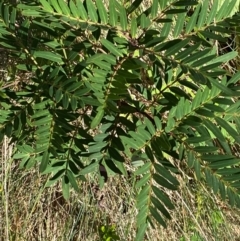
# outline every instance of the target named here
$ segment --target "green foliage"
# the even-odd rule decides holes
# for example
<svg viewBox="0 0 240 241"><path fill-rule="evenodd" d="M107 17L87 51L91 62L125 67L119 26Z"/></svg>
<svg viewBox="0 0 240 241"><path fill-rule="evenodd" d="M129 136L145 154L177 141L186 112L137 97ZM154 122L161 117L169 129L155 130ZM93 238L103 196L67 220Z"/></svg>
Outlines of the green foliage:
<svg viewBox="0 0 240 241"><path fill-rule="evenodd" d="M114 229L116 229L115 225L110 225L112 226L102 226L99 228L99 232L101 240L102 241L115 241L120 240L119 236L116 234L116 230Z"/></svg>
<svg viewBox="0 0 240 241"><path fill-rule="evenodd" d="M153 1L152 5L144 9L141 1L136 0L132 5L127 7L114 0L109 1L109 5L104 5L102 1L82 0L71 0L67 3L62 0L42 0L38 1L22 1L16 7L1 1L0 8L0 44L2 48L9 50L18 64L16 69L31 73L31 79L22 81L17 91L5 86L0 93L0 139L5 135L12 138L12 142L17 145L13 158L20 163L20 167L30 168L38 165L42 173L50 175L47 187L61 180L64 198L69 198L71 186L79 193L79 184L88 173L99 172L99 166L103 165L108 173L127 175L126 165L133 165L138 167L134 174L136 178L136 207L138 211L136 219L136 241L142 240L149 224L154 227L158 224L166 226L166 220L171 218L170 212L174 207L167 194L167 190L177 190L179 185L177 178L180 173L178 167L184 163L195 171L195 177L210 186L214 193L218 193L232 205L240 206L239 157L234 153L233 144L240 145L239 98L239 89L237 85L240 76L240 72L229 73L223 68L223 64L235 58L238 53L233 51L223 55L218 54L216 43L225 41L240 21L238 13L231 17L231 13L235 6L235 0L225 1L219 9L217 1L210 7L211 1L189 1L179 0Z"/></svg>

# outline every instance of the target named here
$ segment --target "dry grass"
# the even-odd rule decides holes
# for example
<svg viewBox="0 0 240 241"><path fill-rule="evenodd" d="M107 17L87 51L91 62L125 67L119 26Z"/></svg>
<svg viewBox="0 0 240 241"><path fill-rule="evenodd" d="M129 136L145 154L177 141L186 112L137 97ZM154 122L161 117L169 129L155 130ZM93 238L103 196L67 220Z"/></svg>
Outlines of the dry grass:
<svg viewBox="0 0 240 241"><path fill-rule="evenodd" d="M37 168L29 170L20 170L17 163L10 158L12 150L12 145L11 147L5 137L2 147L1 157L2 157L0 178L2 186L0 212L1 219L0 230L0 240L23 241L79 241L83 240L90 241L95 241L100 240L98 233L98 228L103 225L117 224L117 232L123 241L129 241L134 240L135 226L135 218L136 212L132 198L134 193L132 179L127 180L117 176L109 178L102 190L98 190L97 177L93 175L89 175L86 182L79 183L81 191L77 194L73 192L69 201L65 201L61 193L61 189L58 185L48 188L44 188L46 181L46 177L40 175ZM157 227L155 230L150 230L146 235L145 240L157 241L176 240L220 241L231 240L236 241L240 240L240 211L231 208L220 201L201 185L185 177L181 177L181 186L178 192L168 193L176 206L176 210L172 214L172 219L168 224L168 228Z"/></svg>

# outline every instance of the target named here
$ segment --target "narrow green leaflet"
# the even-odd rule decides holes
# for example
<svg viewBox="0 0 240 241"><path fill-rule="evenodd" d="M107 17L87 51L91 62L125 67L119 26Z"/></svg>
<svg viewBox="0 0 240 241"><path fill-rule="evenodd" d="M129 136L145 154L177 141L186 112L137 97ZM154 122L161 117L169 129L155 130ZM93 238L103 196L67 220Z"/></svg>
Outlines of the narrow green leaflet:
<svg viewBox="0 0 240 241"><path fill-rule="evenodd" d="M112 43L106 39L101 39L101 44L102 42L103 46L109 50L109 52L118 57L123 57L123 53Z"/></svg>
<svg viewBox="0 0 240 241"><path fill-rule="evenodd" d="M240 132L240 121L238 117L237 116L233 118L233 119L235 123L236 130L237 130L239 134Z"/></svg>
<svg viewBox="0 0 240 241"><path fill-rule="evenodd" d="M78 0L80 1L76 1L76 5L78 12L80 16L83 20L87 20L88 18L88 16L85 8L82 2L83 1Z"/></svg>
<svg viewBox="0 0 240 241"><path fill-rule="evenodd" d="M173 86L169 88L171 91L177 95L180 95L178 96L183 97L187 99L190 99L189 95L186 93L187 92L177 87ZM186 104L188 103L190 102L186 102Z"/></svg>
<svg viewBox="0 0 240 241"><path fill-rule="evenodd" d="M125 136L120 136L121 140L122 138L123 143L127 145L128 147L133 148L136 150L137 150L141 147L135 142L137 141L134 141L131 139Z"/></svg>
<svg viewBox="0 0 240 241"><path fill-rule="evenodd" d="M105 53L103 59L109 63L109 64L116 65L116 57L112 56L114 55L108 54L107 56ZM108 74L105 75L105 73L103 73L103 76L105 76Z"/></svg>
<svg viewBox="0 0 240 241"><path fill-rule="evenodd" d="M43 155L42 158L40 166L40 172L42 172L47 168L49 160L49 154L48 150L46 150Z"/></svg>
<svg viewBox="0 0 240 241"><path fill-rule="evenodd" d="M194 151L201 153L215 152L219 150L219 148L214 146L198 146L194 148Z"/></svg>
<svg viewBox="0 0 240 241"><path fill-rule="evenodd" d="M147 29L151 24L151 22L149 18L144 14L142 14L140 20L140 25L142 29Z"/></svg>
<svg viewBox="0 0 240 241"><path fill-rule="evenodd" d="M134 139L135 140L136 140L138 146L145 146L147 142L147 140L142 136L137 133L130 131L129 133Z"/></svg>
<svg viewBox="0 0 240 241"><path fill-rule="evenodd" d="M140 5L144 0L135 0L135 1L131 3L130 7L127 9L127 13L128 15L135 11Z"/></svg>
<svg viewBox="0 0 240 241"><path fill-rule="evenodd" d="M215 119L217 123L227 131L239 144L240 142L240 136L238 132L232 127L231 127L229 123L223 119L218 117L215 118Z"/></svg>
<svg viewBox="0 0 240 241"><path fill-rule="evenodd" d="M98 162L94 162L84 168L79 172L79 175L85 175L89 173L91 173L95 171L96 171L96 170L99 165L99 163Z"/></svg>
<svg viewBox="0 0 240 241"><path fill-rule="evenodd" d="M199 4L196 9L195 9L193 14L190 18L187 24L186 29L186 33L190 33L194 28L196 25L197 20L199 15L199 11L201 7L201 4Z"/></svg>
<svg viewBox="0 0 240 241"><path fill-rule="evenodd" d="M164 12L167 14L177 14L186 13L187 11L187 9L170 9Z"/></svg>
<svg viewBox="0 0 240 241"><path fill-rule="evenodd" d="M160 137L156 137L155 139L158 144L161 148L163 150L170 151L171 149L171 145L166 135L163 133Z"/></svg>
<svg viewBox="0 0 240 241"><path fill-rule="evenodd" d="M185 58L190 54L191 54L200 47L201 43L196 43L195 45L191 46L190 46L177 54L175 57L176 60L184 59Z"/></svg>
<svg viewBox="0 0 240 241"><path fill-rule="evenodd" d="M219 159L221 160L215 161L213 162L208 165L209 167L213 169L217 169L229 167L233 165L239 165L240 161L240 159L233 159L223 160Z"/></svg>
<svg viewBox="0 0 240 241"><path fill-rule="evenodd" d="M123 31L126 31L128 26L128 23L126 11L124 7L122 5L120 9L119 8L120 23Z"/></svg>
<svg viewBox="0 0 240 241"><path fill-rule="evenodd" d="M170 1L168 0L161 0L163 1L159 1L160 9L162 10L166 7L168 2Z"/></svg>
<svg viewBox="0 0 240 241"><path fill-rule="evenodd" d="M43 9L46 11L50 12L54 12L54 11L50 4L48 4L50 3L45 0L40 0L40 2L43 6Z"/></svg>
<svg viewBox="0 0 240 241"><path fill-rule="evenodd" d="M136 37L137 29L137 21L135 17L133 17L131 21L131 34L132 38L135 38Z"/></svg>
<svg viewBox="0 0 240 241"><path fill-rule="evenodd" d="M160 119L158 118L160 117L154 116L154 121L157 128L157 130L162 130L162 123ZM151 131L150 132L151 134Z"/></svg>
<svg viewBox="0 0 240 241"><path fill-rule="evenodd" d="M22 159L27 157L28 159L30 157L30 153L23 153L17 152L19 153L15 153L13 157L13 159Z"/></svg>
<svg viewBox="0 0 240 241"><path fill-rule="evenodd" d="M140 209L147 204L149 196L149 191L146 192L148 185L145 185L142 189L140 193L137 197L137 201L136 206L139 210Z"/></svg>
<svg viewBox="0 0 240 241"><path fill-rule="evenodd" d="M62 90L60 89L58 89L55 94L55 99L57 103L62 99Z"/></svg>
<svg viewBox="0 0 240 241"><path fill-rule="evenodd" d="M49 115L49 110L45 109L42 110L34 112L36 113L32 115L32 117L33 119L38 118L40 117ZM45 107L45 105L42 106Z"/></svg>
<svg viewBox="0 0 240 241"><path fill-rule="evenodd" d="M3 14L3 19L6 26L9 27L9 5L4 5Z"/></svg>
<svg viewBox="0 0 240 241"><path fill-rule="evenodd" d="M226 197L226 189L223 182L220 181L219 184L219 190L222 200L225 201Z"/></svg>
<svg viewBox="0 0 240 241"><path fill-rule="evenodd" d="M55 62L59 62L57 63L61 64L63 63L62 58L62 56L57 53L55 53L47 51L35 51L33 55L35 57L37 57L49 60Z"/></svg>
<svg viewBox="0 0 240 241"><path fill-rule="evenodd" d="M67 170L67 176L72 186L75 190L76 191L77 191L78 193L79 189L78 185L76 181L76 177L74 177L73 173L69 170Z"/></svg>
<svg viewBox="0 0 240 241"><path fill-rule="evenodd" d="M134 175L139 175L149 171L152 164L150 163L152 162L148 162L146 163L136 171L135 170Z"/></svg>
<svg viewBox="0 0 240 241"><path fill-rule="evenodd" d="M95 144L89 146L88 151L90 153L99 153L99 158L101 158L102 154L100 153L102 149L103 149L109 144L105 141L101 141L99 142L95 142Z"/></svg>
<svg viewBox="0 0 240 241"><path fill-rule="evenodd" d="M200 164L198 160L197 159L194 163L194 168L196 176L196 177L199 181L201 178L201 168Z"/></svg>
<svg viewBox="0 0 240 241"><path fill-rule="evenodd" d="M211 187L212 185L212 174L210 169L209 168L205 168L204 173L205 171L206 180L207 184Z"/></svg>
<svg viewBox="0 0 240 241"><path fill-rule="evenodd" d="M163 155L162 150L158 142L154 140L152 140L151 143L152 150L155 152L155 157L158 159L163 159Z"/></svg>
<svg viewBox="0 0 240 241"><path fill-rule="evenodd" d="M151 187L147 185L143 187L138 195L136 200L137 202L137 207L141 208L144 204L145 206L147 202L147 200L146 200L142 202L142 201L143 199L147 197L147 198L149 197L149 193L151 189ZM139 204L141 201L142 203L142 205Z"/></svg>
<svg viewBox="0 0 240 241"><path fill-rule="evenodd" d="M195 110L200 107L200 104L206 99L203 99L203 95L204 96L208 97L209 90L208 88L204 88L206 89L202 92L201 90L198 90L195 96L195 97L192 102L192 110Z"/></svg>
<svg viewBox="0 0 240 241"><path fill-rule="evenodd" d="M226 40L226 38L225 38L219 34L214 33L210 31L206 31L207 30L203 31L199 31L199 36L203 36L206 40L207 39L217 40L221 42L225 42Z"/></svg>
<svg viewBox="0 0 240 241"><path fill-rule="evenodd" d="M91 128L93 129L98 126L102 119L104 115L104 108L100 108L98 111L98 112L94 118L91 123Z"/></svg>
<svg viewBox="0 0 240 241"><path fill-rule="evenodd" d="M154 193L158 198L165 206L171 210L174 209L174 206L171 201L169 197L163 192L158 188L156 186L152 186L152 189Z"/></svg>
<svg viewBox="0 0 240 241"><path fill-rule="evenodd" d="M142 241L145 235L145 233L147 229L148 224L147 223L143 223L139 228L138 226L137 234L135 238L135 241Z"/></svg>
<svg viewBox="0 0 240 241"><path fill-rule="evenodd" d="M161 31L161 37L165 37L166 38L169 34L171 30L172 24L172 22L166 22L162 28ZM167 19L171 19L173 18L173 14L168 14L166 17Z"/></svg>
<svg viewBox="0 0 240 241"><path fill-rule="evenodd" d="M105 56L106 55L102 54L98 53L100 54L93 54L95 55L88 57L90 58L87 58L86 62L87 64L92 63L93 63L97 64L98 62L103 60L104 58L105 60Z"/></svg>
<svg viewBox="0 0 240 241"><path fill-rule="evenodd" d="M235 202L235 198L234 195L235 197L234 193L230 187L227 187L227 193L229 201L229 203L233 208L233 206Z"/></svg>
<svg viewBox="0 0 240 241"><path fill-rule="evenodd" d="M103 133L95 135L93 139L95 140L93 141L99 142L100 141L104 141L106 139L108 139L106 138L110 135L107 133Z"/></svg>
<svg viewBox="0 0 240 241"><path fill-rule="evenodd" d="M46 108L43 108L49 105L51 105L51 100L47 99L47 100L35 103L34 104L32 108L36 110L39 109L41 110Z"/></svg>
<svg viewBox="0 0 240 241"><path fill-rule="evenodd" d="M214 175L212 175L212 189L214 194L218 194L217 193L219 189L219 179Z"/></svg>
<svg viewBox="0 0 240 241"><path fill-rule="evenodd" d="M180 37L179 36L180 34L183 30L184 25L185 21L185 18L186 14L184 13L180 14L178 14L177 17L176 23L173 33L174 38Z"/></svg>
<svg viewBox="0 0 240 241"><path fill-rule="evenodd" d="M212 60L216 57L214 53L213 55L210 55L206 57L204 57L196 61L191 64L190 64L192 68L199 67L207 63Z"/></svg>
<svg viewBox="0 0 240 241"><path fill-rule="evenodd" d="M150 147L148 146L145 147L145 152L147 156L150 160L152 162L154 162L155 161L154 156Z"/></svg>
<svg viewBox="0 0 240 241"><path fill-rule="evenodd" d="M74 0L70 0L69 2L69 6L72 13L75 18L79 18L80 16L79 12L74 2L72 1Z"/></svg>
<svg viewBox="0 0 240 241"><path fill-rule="evenodd" d="M240 71L239 71L234 75L233 75L231 79L227 81L229 82L227 83L228 85L233 84L235 84L238 80L239 82L240 76Z"/></svg>
<svg viewBox="0 0 240 241"><path fill-rule="evenodd" d="M178 189L177 186L174 185L169 182L164 178L161 176L157 174L153 174L153 179L160 185L168 189L172 190L176 190Z"/></svg>
<svg viewBox="0 0 240 241"><path fill-rule="evenodd" d="M226 1L222 1L222 5L218 11L215 17L215 21L219 21L220 20L224 17L228 15L225 14L228 12L229 2L229 0L224 0Z"/></svg>
<svg viewBox="0 0 240 241"><path fill-rule="evenodd" d="M2 26L0 26L0 34L7 35L11 35L11 33L6 30L7 29L2 28ZM11 46L10 48L12 48Z"/></svg>
<svg viewBox="0 0 240 241"><path fill-rule="evenodd" d="M115 149L111 147L108 148L108 149L110 157L114 160L114 163L122 173L125 176L127 176L127 171L124 165L125 161L124 157L120 155L120 153Z"/></svg>
<svg viewBox="0 0 240 241"><path fill-rule="evenodd" d="M155 169L158 174L159 174L165 178L166 178L166 180L170 182L174 185L178 186L179 184L178 180L163 166L160 165L156 163L155 162L154 167Z"/></svg>
<svg viewBox="0 0 240 241"><path fill-rule="evenodd" d="M174 45L166 50L165 55L165 56L169 56L175 54L177 54L179 50L180 50L184 47L189 43L190 39L187 38Z"/></svg>
<svg viewBox="0 0 240 241"><path fill-rule="evenodd" d="M114 163L124 176L127 177L128 176L127 171L124 165L124 162L116 161Z"/></svg>
<svg viewBox="0 0 240 241"><path fill-rule="evenodd" d="M238 52L236 51L230 51L229 53L219 56L213 60L208 63L208 64L221 63L225 63L237 57L238 56Z"/></svg>
<svg viewBox="0 0 240 241"><path fill-rule="evenodd" d="M183 59L183 63L189 63L195 61L200 58L201 58L206 55L211 51L211 48L207 48L202 51L198 51Z"/></svg>
<svg viewBox="0 0 240 241"><path fill-rule="evenodd" d="M197 137L191 137L187 139L186 140L187 143L191 144L205 142L211 140L211 137L209 136L201 136Z"/></svg>
<svg viewBox="0 0 240 241"><path fill-rule="evenodd" d="M79 88L83 85L82 84L81 82L72 82L71 85L69 85L66 89L66 91L70 92L74 91L78 89L81 89Z"/></svg>
<svg viewBox="0 0 240 241"><path fill-rule="evenodd" d="M42 15L42 13L38 11L29 9L30 10L24 10L20 13L24 16L29 17L41 17Z"/></svg>
<svg viewBox="0 0 240 241"><path fill-rule="evenodd" d="M140 194L142 195L140 195L138 195L137 199L136 208L140 210L141 210L141 208L147 205L149 197L148 195L150 194L148 193L144 195L143 194L142 196L143 192L141 190ZM145 185L144 188L141 189L144 190L145 192L145 190L148 185ZM141 200L140 198L141 196Z"/></svg>
<svg viewBox="0 0 240 241"><path fill-rule="evenodd" d="M64 93L63 96L62 100L63 108L67 109L69 104L69 97L67 93Z"/></svg>
<svg viewBox="0 0 240 241"><path fill-rule="evenodd" d="M196 0L189 0L191 1L187 0L180 0L178 1L173 3L172 5L175 6L193 6L198 4L198 1Z"/></svg>
<svg viewBox="0 0 240 241"><path fill-rule="evenodd" d="M68 16L70 16L70 10L67 5L65 1L63 0L58 0L59 5L63 13L64 14Z"/></svg>
<svg viewBox="0 0 240 241"><path fill-rule="evenodd" d="M142 136L142 137L145 141L149 141L151 138L151 136L149 132L145 130L146 126L143 125L141 128L139 126L137 130L138 135Z"/></svg>
<svg viewBox="0 0 240 241"><path fill-rule="evenodd" d="M230 114L236 113L236 112L238 109L240 105L240 101L239 100L229 106L226 110L226 111L228 114L232 113ZM236 123L238 123L237 121Z"/></svg>
<svg viewBox="0 0 240 241"><path fill-rule="evenodd" d="M135 188L137 188L137 189L143 186L150 180L151 176L151 174L149 173L147 173L142 176L144 177L140 177L142 178L136 183Z"/></svg>
<svg viewBox="0 0 240 241"><path fill-rule="evenodd" d="M86 0L86 3L88 11L88 15L93 22L98 22L98 16L94 5L92 1L93 0Z"/></svg>
<svg viewBox="0 0 240 241"><path fill-rule="evenodd" d="M213 123L209 120L205 119L204 122L205 126L210 130L211 130L214 135L221 141L225 142L225 139L220 129Z"/></svg>
<svg viewBox="0 0 240 241"><path fill-rule="evenodd" d="M151 214L156 220L159 224L166 228L167 227L165 222L159 213L155 208L151 206L150 209Z"/></svg>
<svg viewBox="0 0 240 241"><path fill-rule="evenodd" d="M202 155L201 158L202 159L209 162L214 162L220 160L230 160L236 158L232 155L224 155L220 154L218 155Z"/></svg>
<svg viewBox="0 0 240 241"><path fill-rule="evenodd" d="M209 78L210 82L215 86L221 90L221 91L230 96L234 96L235 94L231 89L225 86L216 79Z"/></svg>
<svg viewBox="0 0 240 241"><path fill-rule="evenodd" d="M239 1L231 0L230 1L230 2L228 6L227 7L227 12L225 12L225 16L232 16L233 14L234 13L235 13L238 8L239 10Z"/></svg>
<svg viewBox="0 0 240 241"><path fill-rule="evenodd" d="M153 0L153 3L151 7L151 14L152 18L155 18L157 16L158 10L158 2L160 1L156 0Z"/></svg>
<svg viewBox="0 0 240 241"><path fill-rule="evenodd" d="M216 16L219 4L219 0L214 0L214 4L212 4L210 12L208 15L208 17L206 23L208 25L213 22L213 21Z"/></svg>
<svg viewBox="0 0 240 241"><path fill-rule="evenodd" d="M110 2L109 0L109 22L112 26L116 26L116 25L118 21L118 14L116 10L115 0L111 0Z"/></svg>
<svg viewBox="0 0 240 241"><path fill-rule="evenodd" d="M151 200L152 204L156 207L154 208L157 208L166 218L171 219L171 217L169 213L162 203L155 197L153 196L151 196Z"/></svg>
<svg viewBox="0 0 240 241"><path fill-rule="evenodd" d="M202 74L198 72L193 70L194 69L189 69L189 71L191 75L190 75L193 81L200 84L205 85L209 82L208 81L206 77Z"/></svg>
<svg viewBox="0 0 240 241"><path fill-rule="evenodd" d="M50 0L50 1L56 12L62 14L62 11L58 4L58 1L56 0Z"/></svg>
<svg viewBox="0 0 240 241"><path fill-rule="evenodd" d="M106 7L104 5L102 0L96 0L96 4L99 12L100 18L102 23L106 24L108 21L108 17Z"/></svg>
<svg viewBox="0 0 240 241"><path fill-rule="evenodd" d="M204 25L208 14L209 0L204 0L201 4L201 11L198 17L197 26L199 29L203 27Z"/></svg>
<svg viewBox="0 0 240 241"><path fill-rule="evenodd" d="M70 183L67 175L64 175L62 178L62 189L63 197L67 200L69 199L70 195L70 185L69 185Z"/></svg>

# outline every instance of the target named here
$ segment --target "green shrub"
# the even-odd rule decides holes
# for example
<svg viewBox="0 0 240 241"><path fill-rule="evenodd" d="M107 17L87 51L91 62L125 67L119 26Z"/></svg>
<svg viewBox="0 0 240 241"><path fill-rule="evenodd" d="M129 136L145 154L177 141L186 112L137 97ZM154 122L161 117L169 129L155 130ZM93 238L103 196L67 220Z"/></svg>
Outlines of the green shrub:
<svg viewBox="0 0 240 241"><path fill-rule="evenodd" d="M99 234L101 238L101 241L115 241L120 240L119 236L116 234L116 230L114 229L116 229L114 225L110 225L112 226L101 226L99 229Z"/></svg>
<svg viewBox="0 0 240 241"><path fill-rule="evenodd" d="M226 68L226 64L237 56L237 52L233 51L223 54L219 53L217 44L226 42L227 37L231 35L240 20L239 14L231 15L236 3L235 0L225 1L219 9L216 1L197 1L153 0L149 6L144 5L142 0L137 0L128 6L115 0L104 3L100 0L92 1L70 0L67 5L64 0L40 0L38 1L22 1L16 6L1 2L0 41L1 48L8 50L17 63L15 71L27 72L30 77L13 88L3 81L0 96L0 137L8 136L16 146L13 158L19 163L20 168L32 168L39 164L40 172L49 175L48 187L61 180L64 197L68 200L72 186L77 193L81 189L80 181L84 181L88 173L99 172L99 183L103 186L104 180L99 167L103 167L107 174L112 173L128 176L127 166L137 167L133 174L136 179L136 208L138 212L136 219L136 241L142 240L149 224L153 227L159 224L166 226L166 220L171 218L170 212L174 207L167 194L168 190L178 190L179 166L195 170L195 178L210 186L215 194L219 193L223 200L227 199L231 205L240 206L239 158L232 148L240 143L239 100L239 88L237 84L240 77L240 72Z"/></svg>

